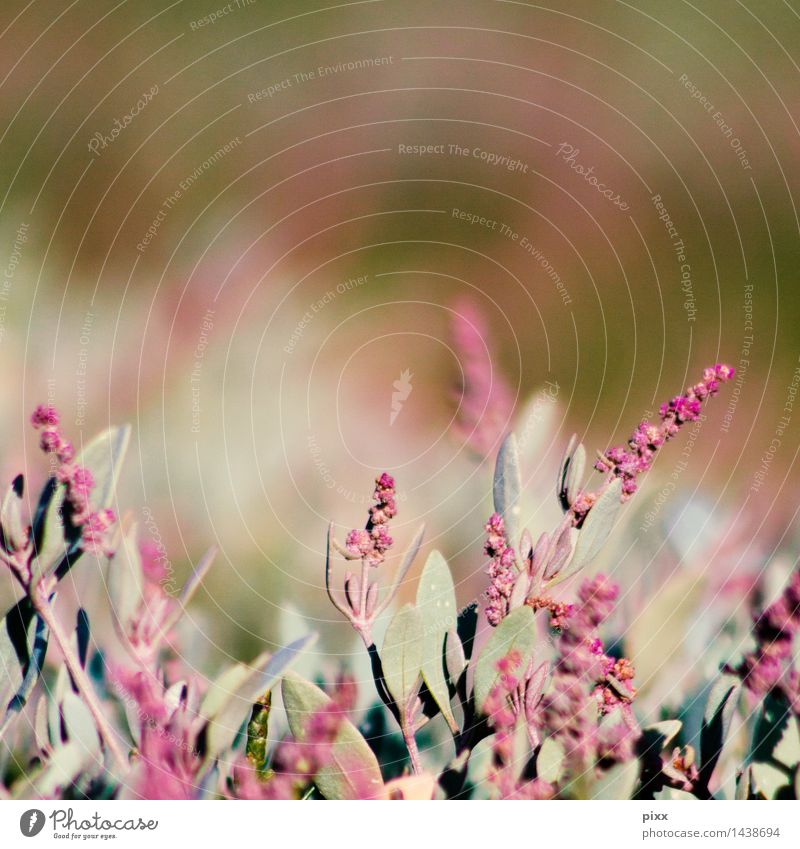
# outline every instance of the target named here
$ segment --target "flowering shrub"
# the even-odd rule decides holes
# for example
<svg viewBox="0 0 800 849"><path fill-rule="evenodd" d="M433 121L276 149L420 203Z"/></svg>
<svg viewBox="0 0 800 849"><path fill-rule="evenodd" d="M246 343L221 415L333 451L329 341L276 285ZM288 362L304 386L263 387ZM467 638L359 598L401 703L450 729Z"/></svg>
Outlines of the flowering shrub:
<svg viewBox="0 0 800 849"><path fill-rule="evenodd" d="M428 554L413 602L395 603L423 542L423 528L414 536L388 586L382 578L397 509L396 482L387 472L378 476L366 523L339 542L329 528L325 574L329 599L362 641L371 666L378 701L365 715L358 714L356 681L343 671L332 686L320 687L289 669L315 636L224 670L209 682L181 664L176 626L214 559L213 550L202 559L177 598L166 593L159 559L138 537L135 525L121 529L109 507L129 436L126 429L109 429L76 457L52 407L38 407L32 418L53 468L31 518L23 515L24 480L13 481L0 511L0 556L20 586L20 598L0 622L0 733L9 754L1 763L3 797L307 799L312 798L604 798L721 797L732 790L718 776L720 763L741 756L733 792L741 798L797 798L800 706L800 573L793 576L780 597L755 612L751 644L741 656L730 658L707 689L698 741L684 733L682 720L668 714L647 725L637 712L636 670L624 653L625 635L607 633L620 588L601 573L567 583L594 562L656 454L734 374L728 366L707 368L701 381L661 407L659 423L641 422L626 445L599 454L596 488L585 483L586 450L572 438L560 465L555 495L564 515L555 529L535 537L519 526L521 478L515 437L505 437L498 455L493 486L495 511L485 524L488 585L482 601L459 610L451 571L439 551ZM89 656L90 615L80 609L75 627L67 627L58 611L57 585L86 552L107 560L111 614L123 653ZM375 645L376 624L387 611L394 611L380 646ZM48 650L63 660L55 674L44 666ZM340 582L336 577L340 558L348 565Z"/></svg>

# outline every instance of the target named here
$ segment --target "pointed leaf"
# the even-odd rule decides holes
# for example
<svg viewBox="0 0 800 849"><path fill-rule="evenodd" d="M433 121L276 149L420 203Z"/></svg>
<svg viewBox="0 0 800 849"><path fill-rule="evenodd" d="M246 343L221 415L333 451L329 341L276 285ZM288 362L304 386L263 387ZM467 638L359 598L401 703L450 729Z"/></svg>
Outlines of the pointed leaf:
<svg viewBox="0 0 800 849"><path fill-rule="evenodd" d="M43 753L48 753L51 747L51 743L49 733L47 711L48 709L46 696L42 695L37 702L34 719L34 734L38 749Z"/></svg>
<svg viewBox="0 0 800 849"><path fill-rule="evenodd" d="M572 434L564 451L558 470L556 493L561 506L564 511L569 510L570 504L566 492L566 483L570 465L577 441L577 434Z"/></svg>
<svg viewBox="0 0 800 849"><path fill-rule="evenodd" d="M642 730L642 740L639 745L639 749L643 754L660 758L660 752L666 748L678 735L682 727L682 722L678 720L666 720L646 726Z"/></svg>
<svg viewBox="0 0 800 849"><path fill-rule="evenodd" d="M407 603L394 616L385 635L381 656L384 679L389 692L400 710L401 720L406 715L405 709L411 700L417 696L423 656L423 624L419 613L413 605Z"/></svg>
<svg viewBox="0 0 800 849"><path fill-rule="evenodd" d="M90 499L92 509L97 510L110 507L114 499L116 487L127 450L131 431L129 425L118 427L112 427L94 438L79 455L76 462L89 469L94 479L94 486Z"/></svg>
<svg viewBox="0 0 800 849"><path fill-rule="evenodd" d="M78 609L76 617L76 628L75 632L76 642L76 649L80 664L84 669L86 665L89 643L91 631L89 618L87 613L82 607Z"/></svg>
<svg viewBox="0 0 800 849"><path fill-rule="evenodd" d="M505 438L499 450L495 468L493 487L494 510L503 517L506 528L506 536L511 547L517 551L520 539L519 527L520 507L519 502L522 486L518 447L515 435L511 432Z"/></svg>
<svg viewBox="0 0 800 849"><path fill-rule="evenodd" d="M600 496L590 510L578 535L571 561L555 579L560 581L570 577L594 561L604 545L613 527L621 506L621 479L616 478Z"/></svg>
<svg viewBox="0 0 800 849"><path fill-rule="evenodd" d="M107 578L109 598L112 612L124 633L129 633L130 627L143 602L144 577L141 557L137 541L138 527L134 522L121 539L109 561Z"/></svg>
<svg viewBox="0 0 800 849"><path fill-rule="evenodd" d="M465 658L468 662L472 656L474 641L478 623L478 604L473 602L461 610L458 615L457 622L457 633L461 643Z"/></svg>
<svg viewBox="0 0 800 849"><path fill-rule="evenodd" d="M177 604L174 611L167 619L162 630L167 633L180 619L205 578L213 563L217 553L216 547L211 547L203 556L194 568L191 574L185 583L179 595Z"/></svg>
<svg viewBox="0 0 800 849"><path fill-rule="evenodd" d="M419 582L416 599L416 607L420 615L423 632L422 663L422 674L428 689L442 712L451 729L455 732L457 727L450 703L449 688L447 682L444 653L446 634L457 627L457 607L455 589L449 567L440 552L434 550L428 557Z"/></svg>
<svg viewBox="0 0 800 849"><path fill-rule="evenodd" d="M34 580L51 575L66 557L72 546L72 541L67 539L62 511L65 497L65 489L63 485L52 486L48 484L44 490L49 493L40 503L43 507L43 512L39 514L39 521L35 522L33 529L33 537L35 556L31 569Z"/></svg>
<svg viewBox="0 0 800 849"><path fill-rule="evenodd" d="M425 530L425 526L423 523L418 529L414 537L405 552L400 566L396 572L389 590L383 600L379 605L375 613L376 618L382 612L383 612L395 596L401 584L408 572L421 546L424 536Z"/></svg>
<svg viewBox="0 0 800 849"><path fill-rule="evenodd" d="M789 719L791 715L791 707L784 697L775 693L769 693L764 699L759 709L753 735L751 757L752 761L768 761L774 756L777 746L789 728ZM792 765L791 761L785 760L786 765Z"/></svg>
<svg viewBox="0 0 800 849"><path fill-rule="evenodd" d="M513 650L519 652L521 660L520 669L525 671L530 661L533 653L536 637L536 629L532 609L526 606L510 612L493 631L478 659L475 669L473 693L476 710L483 712L487 698L499 679L497 663Z"/></svg>
<svg viewBox="0 0 800 849"><path fill-rule="evenodd" d="M227 670L210 688L201 705L200 714L208 720L205 733L205 753L207 762L213 761L230 748L243 724L249 716L254 702L272 688L300 654L316 640L316 634L311 634L297 640L288 646L281 648L273 654L264 653L254 660L250 666L239 664Z"/></svg>
<svg viewBox="0 0 800 849"><path fill-rule="evenodd" d="M7 491L0 509L0 525L2 529L3 542L9 550L18 550L24 548L27 540L27 531L23 524L21 516L22 499L24 492L24 479L22 475L18 475L14 480Z"/></svg>
<svg viewBox="0 0 800 849"><path fill-rule="evenodd" d="M461 641L456 630L451 630L446 634L445 649L445 666L450 683L454 688L467 665L467 662Z"/></svg>
<svg viewBox="0 0 800 849"><path fill-rule="evenodd" d="M726 741L737 704L740 687L738 678L732 675L722 674L711 688L705 709L701 730L700 750L701 762L699 781L702 786L707 787Z"/></svg>
<svg viewBox="0 0 800 849"><path fill-rule="evenodd" d="M577 495L584 475L586 462L586 452L583 444L579 444L575 450L569 462L565 479L565 497L568 503L572 505Z"/></svg>
<svg viewBox="0 0 800 849"><path fill-rule="evenodd" d="M39 678L48 646L49 632L44 622L36 615L27 596L7 612L0 625L0 737L24 707Z"/></svg>

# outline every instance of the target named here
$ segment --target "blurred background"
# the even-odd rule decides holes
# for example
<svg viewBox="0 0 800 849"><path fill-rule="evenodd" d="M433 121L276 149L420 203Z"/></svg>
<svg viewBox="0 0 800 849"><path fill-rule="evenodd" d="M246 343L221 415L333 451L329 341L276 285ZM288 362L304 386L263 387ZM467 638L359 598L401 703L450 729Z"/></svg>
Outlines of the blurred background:
<svg viewBox="0 0 800 849"><path fill-rule="evenodd" d="M65 431L83 442L109 423L131 422L134 440L118 494L118 512L166 550L177 586L209 545L220 547L218 562L193 614L197 660L246 656L312 621L329 647L350 645L323 588L325 530L333 520L340 535L364 522L375 475L385 469L397 477L401 511L392 531L400 551L423 520L428 526L425 551L438 546L451 563L465 604L483 589L482 527L491 508L491 467L499 438L513 427L523 436L528 524L539 533L555 519L554 478L563 445L575 431L591 451L625 440L637 423L719 360L739 371L710 405L702 424L667 448L626 512L626 530L600 563L624 584L623 619L658 599L673 621L675 659L722 628L715 604L741 617L746 589L775 557L792 564L800 440L798 242L800 3L766 0L518 2L514 0L357 0L353 2L4 0L0 14L0 358L0 464L7 480L23 469L34 489L48 472L27 420L35 403L49 400L62 411ZM104 592L99 563L86 563L73 575L71 591L88 606Z"/></svg>

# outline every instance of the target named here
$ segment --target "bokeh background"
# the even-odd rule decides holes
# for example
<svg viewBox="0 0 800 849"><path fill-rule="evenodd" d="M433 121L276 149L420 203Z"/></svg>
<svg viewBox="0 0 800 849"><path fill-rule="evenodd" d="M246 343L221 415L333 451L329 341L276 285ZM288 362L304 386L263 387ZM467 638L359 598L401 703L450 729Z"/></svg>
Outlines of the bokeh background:
<svg viewBox="0 0 800 849"><path fill-rule="evenodd" d="M311 622L324 635L317 652L348 651L345 624L338 622L322 588L325 529L334 520L340 532L363 523L374 475L385 468L397 477L401 502L394 534L401 548L421 521L453 567L464 604L483 588L482 524L491 508L492 441L476 452L463 430L471 374L490 375L487 414L496 438L513 426L524 434L527 520L534 532L550 528L557 511L552 488L561 449L572 432L597 450L624 439L640 420L718 360L736 365L739 377L713 401L699 430L668 447L626 513L626 527L600 563L624 585L623 619L660 600L665 630L641 638L664 649L645 669L697 657L696 647L720 640L725 620L711 616L718 601L731 616L746 616L740 600L770 562L793 563L800 405L793 402L798 383L800 4L792 0L582 0L536 3L513 0L185 1L4 0L0 13L0 463L7 480L22 469L35 485L48 471L27 422L33 405L50 399L62 411L66 431L82 442L110 423L131 422L134 440L119 491L118 511L166 550L178 585L209 545L219 546L219 561L191 618L197 662L247 656ZM100 563L82 563L67 591L89 606L105 593ZM396 380L405 387L399 410L391 405Z"/></svg>

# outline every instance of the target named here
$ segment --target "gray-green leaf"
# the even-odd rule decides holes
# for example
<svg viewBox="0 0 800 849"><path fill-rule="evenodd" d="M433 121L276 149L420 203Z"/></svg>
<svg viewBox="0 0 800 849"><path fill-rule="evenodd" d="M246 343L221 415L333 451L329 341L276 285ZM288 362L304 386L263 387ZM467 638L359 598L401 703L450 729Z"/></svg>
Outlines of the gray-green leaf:
<svg viewBox="0 0 800 849"><path fill-rule="evenodd" d="M423 633L422 675L429 690L442 712L454 734L458 729L451 707L444 660L445 641L448 631L457 631L457 606L455 589L449 567L440 552L434 550L428 557L419 581L416 599L416 606L421 618Z"/></svg>
<svg viewBox="0 0 800 849"><path fill-rule="evenodd" d="M112 427L95 437L78 456L77 463L89 469L94 479L94 486L90 500L92 508L96 510L107 508L112 504L123 461L128 448L131 427L127 426Z"/></svg>
<svg viewBox="0 0 800 849"><path fill-rule="evenodd" d="M21 712L39 678L47 649L49 632L43 621L35 613L27 596L11 608L0 622L0 738L13 720Z"/></svg>
<svg viewBox="0 0 800 849"><path fill-rule="evenodd" d="M524 672L532 658L536 637L536 632L533 611L527 606L510 612L493 631L478 659L475 669L473 692L475 704L478 710L483 712L487 698L498 681L499 675L496 664L513 650L519 652L521 662L519 672Z"/></svg>
<svg viewBox="0 0 800 849"><path fill-rule="evenodd" d="M422 666L423 654L423 624L420 614L412 604L406 604L396 613L388 627L381 652L381 661L385 683L400 712L401 720L405 721L409 702L417 696L419 678Z"/></svg>
<svg viewBox="0 0 800 849"><path fill-rule="evenodd" d="M62 512L65 496L65 487L59 484L53 492L46 509L42 525L34 536L35 541L36 555L31 570L34 581L52 574L65 557L69 549L66 539Z"/></svg>
<svg viewBox="0 0 800 849"><path fill-rule="evenodd" d="M509 544L516 551L520 542L519 524L520 506L519 501L522 488L518 446L515 435L511 433L505 437L498 453L493 480L493 496L495 511L503 517L506 529L506 535Z"/></svg>
<svg viewBox="0 0 800 849"><path fill-rule="evenodd" d="M700 745L701 763L699 780L702 786L707 787L727 739L737 704L740 688L739 681L734 675L722 674L711 688L706 705L702 724Z"/></svg>
<svg viewBox="0 0 800 849"><path fill-rule="evenodd" d="M604 800L626 800L631 798L639 776L639 762L635 758L624 763L618 764L603 773L595 782L593 786L592 798Z"/></svg>
<svg viewBox="0 0 800 849"><path fill-rule="evenodd" d="M69 741L79 744L89 756L96 760L102 759L100 740L91 712L80 697L70 688L64 694L61 706L61 710Z"/></svg>
<svg viewBox="0 0 800 849"><path fill-rule="evenodd" d="M554 580L560 581L572 576L588 565L597 557L609 536L621 506L620 502L622 482L617 477L600 496L590 510L579 533L572 558L566 566Z"/></svg>
<svg viewBox="0 0 800 849"><path fill-rule="evenodd" d="M206 760L208 765L230 748L243 724L249 716L253 703L268 690L272 689L300 653L316 640L316 634L310 634L271 654L264 652L249 665L237 664L229 669L211 685L201 704L200 715L207 720L206 741Z"/></svg>
<svg viewBox="0 0 800 849"><path fill-rule="evenodd" d="M548 737L543 742L536 760L536 766L537 776L547 782L553 784L557 783L563 774L565 757L565 751L563 746L555 737Z"/></svg>
<svg viewBox="0 0 800 849"><path fill-rule="evenodd" d="M377 759L367 743L352 723L343 717L332 750L332 761L315 776L315 783L324 797L328 799L356 799L364 792L371 797L382 797L384 790L383 781ZM287 674L283 679L281 686L284 705L290 729L295 738L301 741L304 737L306 725L314 713L329 704L330 700L318 687L294 674Z"/></svg>
<svg viewBox="0 0 800 849"><path fill-rule="evenodd" d="M2 526L3 535L9 547L13 550L17 550L23 548L26 542L26 530L23 524L21 516L22 497L24 490L24 484L22 475L18 475L8 489L2 503L0 510L0 526Z"/></svg>
<svg viewBox="0 0 800 849"><path fill-rule="evenodd" d="M124 633L128 633L131 624L143 600L144 575L137 540L138 527L135 522L124 535L109 562L108 573L108 589L112 611Z"/></svg>

